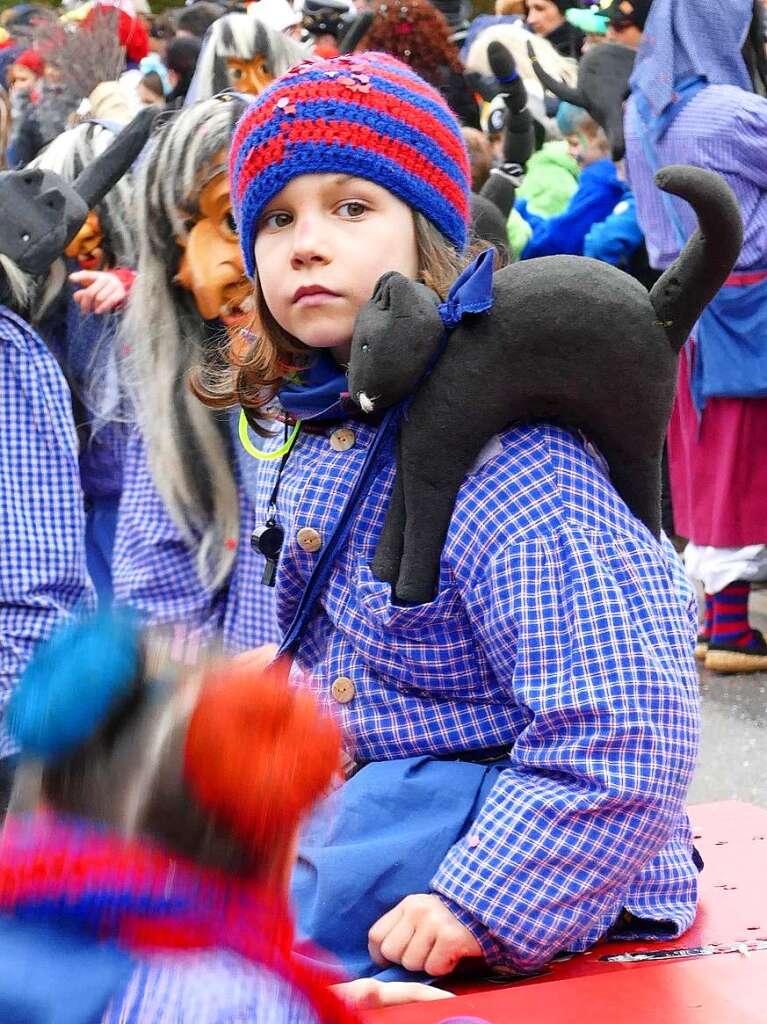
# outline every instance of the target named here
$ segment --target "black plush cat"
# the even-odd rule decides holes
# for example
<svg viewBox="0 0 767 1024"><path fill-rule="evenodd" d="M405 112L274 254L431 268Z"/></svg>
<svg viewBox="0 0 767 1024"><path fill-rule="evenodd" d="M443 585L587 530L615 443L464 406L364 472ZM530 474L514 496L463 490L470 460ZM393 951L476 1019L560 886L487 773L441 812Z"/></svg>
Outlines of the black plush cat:
<svg viewBox="0 0 767 1024"><path fill-rule="evenodd" d="M464 273L443 305L429 289L396 273L385 274L356 321L348 373L350 394L364 410L382 409L415 396L399 427L396 479L387 517L372 566L375 576L392 584L397 600L424 604L433 598L439 575L439 561L458 490L481 449L491 437L518 420L556 420L582 430L605 455L615 487L634 514L657 536L660 529L660 465L663 442L672 407L679 352L700 314L728 276L742 245L742 222L735 196L721 177L696 167L674 166L661 170L656 179L660 189L688 200L698 214L699 228L649 294L638 282L610 265L582 257L555 256L521 262L493 273L490 254L482 255L470 275Z"/></svg>

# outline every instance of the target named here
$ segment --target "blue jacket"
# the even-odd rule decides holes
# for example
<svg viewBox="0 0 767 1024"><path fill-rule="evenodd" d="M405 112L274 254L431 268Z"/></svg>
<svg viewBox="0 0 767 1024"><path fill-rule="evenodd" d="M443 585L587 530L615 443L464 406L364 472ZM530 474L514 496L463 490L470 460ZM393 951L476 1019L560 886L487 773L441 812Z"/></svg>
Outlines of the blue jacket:
<svg viewBox="0 0 767 1024"><path fill-rule="evenodd" d="M635 253L643 241L644 235L638 223L635 198L629 190L605 220L594 224L584 239L583 255L603 261L622 268L627 267Z"/></svg>
<svg viewBox="0 0 767 1024"><path fill-rule="evenodd" d="M533 234L521 254L522 259L561 254L584 255L584 239L594 224L605 220L628 191L628 186L618 178L615 166L611 160L604 159L588 166L581 172L578 188L566 209L559 215L546 219L526 211L522 213L533 228Z"/></svg>

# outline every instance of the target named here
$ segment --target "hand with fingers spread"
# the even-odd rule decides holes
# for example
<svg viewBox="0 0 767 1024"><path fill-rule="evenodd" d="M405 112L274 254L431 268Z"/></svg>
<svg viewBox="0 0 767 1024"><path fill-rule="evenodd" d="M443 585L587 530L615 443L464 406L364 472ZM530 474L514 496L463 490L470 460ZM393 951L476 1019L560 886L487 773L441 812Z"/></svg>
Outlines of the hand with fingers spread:
<svg viewBox="0 0 767 1024"><path fill-rule="evenodd" d="M366 978L343 983L332 986L333 990L348 1004L359 1009L371 1009L414 1002L431 1001L454 998L453 994L426 984L402 982L383 982L375 979Z"/></svg>
<svg viewBox="0 0 767 1024"><path fill-rule="evenodd" d="M462 959L482 957L482 951L476 939L466 927L460 923L436 894L415 894L406 897L373 925L368 934L369 951L373 961L381 965L396 963L411 971L423 971L434 976L449 974Z"/></svg>
<svg viewBox="0 0 767 1024"><path fill-rule="evenodd" d="M80 270L69 275L69 280L75 284L82 286L73 293L73 298L84 315L89 313L102 314L112 312L120 307L126 301L128 293L124 284L120 277L108 271L98 271Z"/></svg>

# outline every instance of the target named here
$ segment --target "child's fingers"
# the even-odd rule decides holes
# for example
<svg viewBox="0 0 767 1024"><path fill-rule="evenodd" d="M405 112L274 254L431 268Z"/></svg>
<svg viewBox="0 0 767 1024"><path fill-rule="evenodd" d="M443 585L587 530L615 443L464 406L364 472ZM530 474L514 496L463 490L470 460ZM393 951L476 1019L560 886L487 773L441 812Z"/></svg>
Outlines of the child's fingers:
<svg viewBox="0 0 767 1024"><path fill-rule="evenodd" d="M379 982L380 988L378 1006L388 1006L420 1001L433 1001L455 997L453 994L426 984L403 982Z"/></svg>
<svg viewBox="0 0 767 1024"><path fill-rule="evenodd" d="M409 945L416 931L415 923L408 916L403 915L400 919L391 929L379 945L379 952L384 961L390 963L401 963L402 955Z"/></svg>
<svg viewBox="0 0 767 1024"><path fill-rule="evenodd" d="M74 283L81 285L85 288L94 283L98 278L102 276L102 272L96 271L82 270L74 272L69 275L69 280Z"/></svg>
<svg viewBox="0 0 767 1024"><path fill-rule="evenodd" d="M80 308L81 312L85 314L91 312L93 305L93 292L89 289L83 289L74 293L73 298Z"/></svg>
<svg viewBox="0 0 767 1024"><path fill-rule="evenodd" d="M398 962L409 971L423 971L437 941L437 930L426 924L416 929L410 942L403 951Z"/></svg>
<svg viewBox="0 0 767 1024"><path fill-rule="evenodd" d="M102 314L111 311L121 304L125 296L124 288L116 281L108 281L98 287L95 293L95 313Z"/></svg>
<svg viewBox="0 0 767 1024"><path fill-rule="evenodd" d="M433 947L424 962L423 970L433 976L440 976L448 974L453 970L461 959L473 955L474 951L452 930L448 929L439 933Z"/></svg>
<svg viewBox="0 0 767 1024"><path fill-rule="evenodd" d="M345 1002L359 1009L371 1009L420 1001L432 1001L449 998L453 998L453 994L429 985L403 982L384 982L374 979L358 979L354 981L337 984L332 987Z"/></svg>
<svg viewBox="0 0 767 1024"><path fill-rule="evenodd" d="M403 915L402 904L400 903L385 914L370 928L368 935L368 947L371 958L377 963L382 965L388 962L381 954L381 944Z"/></svg>

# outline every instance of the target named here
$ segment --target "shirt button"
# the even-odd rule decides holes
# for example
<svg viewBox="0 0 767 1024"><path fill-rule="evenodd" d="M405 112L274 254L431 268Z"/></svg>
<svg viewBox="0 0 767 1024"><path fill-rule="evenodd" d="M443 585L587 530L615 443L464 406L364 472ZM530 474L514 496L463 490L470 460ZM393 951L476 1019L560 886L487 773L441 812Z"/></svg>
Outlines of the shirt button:
<svg viewBox="0 0 767 1024"><path fill-rule="evenodd" d="M354 447L356 439L355 433L351 429L345 428L339 428L330 435L329 442L332 449L337 452L345 452Z"/></svg>
<svg viewBox="0 0 767 1024"><path fill-rule="evenodd" d="M353 682L349 677L341 676L334 680L331 687L331 692L336 701L342 704L346 704L352 700L355 694L355 688Z"/></svg>
<svg viewBox="0 0 767 1024"><path fill-rule="evenodd" d="M310 527L306 527L301 529L297 532L296 539L301 549L308 553L314 553L318 551L322 545L322 539L320 533L315 529Z"/></svg>

